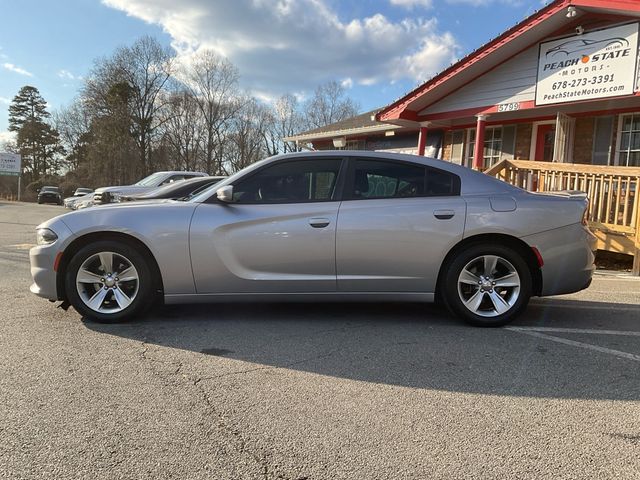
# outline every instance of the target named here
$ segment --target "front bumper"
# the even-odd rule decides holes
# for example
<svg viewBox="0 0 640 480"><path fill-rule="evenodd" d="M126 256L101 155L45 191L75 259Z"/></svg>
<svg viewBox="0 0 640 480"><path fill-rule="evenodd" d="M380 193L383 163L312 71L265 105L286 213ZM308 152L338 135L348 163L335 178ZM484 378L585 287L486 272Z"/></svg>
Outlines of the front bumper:
<svg viewBox="0 0 640 480"><path fill-rule="evenodd" d="M30 291L36 295L51 300L57 300L58 298L56 282L57 278L57 274L54 269L55 258L59 250L55 247L55 243L50 245L32 247L29 253L31 269L31 273L33 280Z"/></svg>
<svg viewBox="0 0 640 480"><path fill-rule="evenodd" d="M43 196L40 196L38 199L39 202L44 203L61 203L61 197L53 195L47 195Z"/></svg>
<svg viewBox="0 0 640 480"><path fill-rule="evenodd" d="M58 238L54 243L45 245L39 245L31 248L29 252L30 262L30 269L33 280L30 291L36 295L51 300L57 300L61 299L57 288L57 273L54 269L56 257L63 252L65 248L73 238L73 234L63 221L58 218L49 221L42 224L38 227L49 228L57 234Z"/></svg>

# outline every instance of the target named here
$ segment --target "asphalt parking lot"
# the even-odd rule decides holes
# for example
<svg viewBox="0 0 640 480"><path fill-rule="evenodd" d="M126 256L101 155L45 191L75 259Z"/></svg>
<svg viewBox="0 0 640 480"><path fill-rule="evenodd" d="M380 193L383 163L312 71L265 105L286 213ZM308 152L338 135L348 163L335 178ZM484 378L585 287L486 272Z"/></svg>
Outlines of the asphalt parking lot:
<svg viewBox="0 0 640 480"><path fill-rule="evenodd" d="M499 330L467 327L436 305L358 304L301 305L263 304L164 307L122 326L95 324L29 293L28 250L35 240L34 227L40 222L64 211L61 207L0 203L0 290L2 294L0 341L0 478L51 478L310 479L560 479L640 479L640 279L613 272L599 272L589 290L568 296L532 300L527 312L513 325Z"/></svg>

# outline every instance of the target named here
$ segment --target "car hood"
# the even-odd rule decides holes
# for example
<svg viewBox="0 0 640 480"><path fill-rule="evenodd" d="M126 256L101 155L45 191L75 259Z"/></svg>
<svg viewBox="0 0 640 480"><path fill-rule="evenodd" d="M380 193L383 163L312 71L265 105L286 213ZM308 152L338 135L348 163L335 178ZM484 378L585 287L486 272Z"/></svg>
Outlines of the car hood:
<svg viewBox="0 0 640 480"><path fill-rule="evenodd" d="M71 212L55 217L41 224L37 228L66 229L71 231L74 237L94 232L110 231L124 233L140 237L143 225L155 232L165 231L168 235L180 229L183 224L190 222L193 211L198 205L190 202L183 202L167 200L135 202L114 205L110 204Z"/></svg>

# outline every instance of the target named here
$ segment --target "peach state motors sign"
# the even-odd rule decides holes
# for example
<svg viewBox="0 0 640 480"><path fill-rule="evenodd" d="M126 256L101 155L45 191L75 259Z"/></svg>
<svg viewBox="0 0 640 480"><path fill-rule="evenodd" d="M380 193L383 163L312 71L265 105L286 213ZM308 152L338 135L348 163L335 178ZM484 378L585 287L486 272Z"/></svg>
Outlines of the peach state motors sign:
<svg viewBox="0 0 640 480"><path fill-rule="evenodd" d="M638 23L634 23L587 33L557 40L541 43L539 48L538 69L535 105L545 105L633 94L637 69L636 64L638 53Z"/></svg>
<svg viewBox="0 0 640 480"><path fill-rule="evenodd" d="M9 153L4 153L0 152L0 175L10 175L19 176L21 172L21 155L17 154Z"/></svg>

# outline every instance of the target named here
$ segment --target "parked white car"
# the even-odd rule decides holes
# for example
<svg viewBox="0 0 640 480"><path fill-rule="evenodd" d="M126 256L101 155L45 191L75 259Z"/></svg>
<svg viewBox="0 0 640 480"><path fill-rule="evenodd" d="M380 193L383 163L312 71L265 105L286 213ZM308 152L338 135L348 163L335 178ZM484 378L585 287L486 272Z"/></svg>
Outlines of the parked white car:
<svg viewBox="0 0 640 480"><path fill-rule="evenodd" d="M74 206L78 202L85 196L89 194L93 193L93 189L87 188L77 188L72 196L64 199L63 203L65 207L71 209L75 209Z"/></svg>
<svg viewBox="0 0 640 480"><path fill-rule="evenodd" d="M133 185L104 187L96 189L92 204L98 204L115 203L119 202L121 197L136 194L144 193L160 186L191 178L207 176L207 174L200 172L178 171L160 171L152 174L144 178Z"/></svg>

